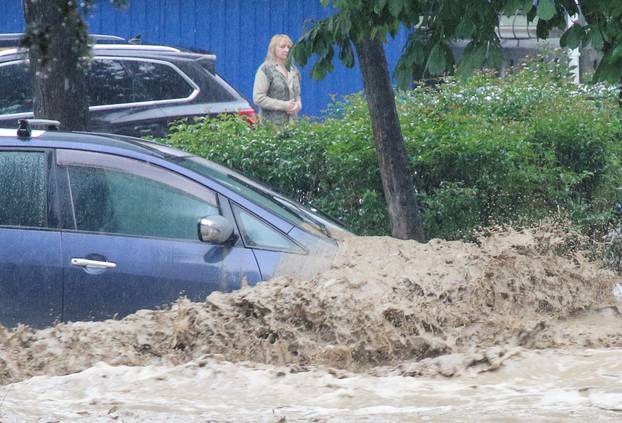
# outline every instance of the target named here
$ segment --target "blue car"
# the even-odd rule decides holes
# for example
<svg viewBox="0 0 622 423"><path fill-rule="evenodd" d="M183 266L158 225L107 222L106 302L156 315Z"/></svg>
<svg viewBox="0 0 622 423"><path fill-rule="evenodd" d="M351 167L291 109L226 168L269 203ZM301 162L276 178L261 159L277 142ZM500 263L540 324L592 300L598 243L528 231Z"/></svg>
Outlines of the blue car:
<svg viewBox="0 0 622 423"><path fill-rule="evenodd" d="M141 309L164 307L183 295L194 301L202 301L213 291L230 291L283 274L308 276L327 266L337 249L337 239L348 233L343 228L318 214L225 167L173 148L140 139L108 134L71 133L32 129L28 122L21 122L20 129L0 129L0 324L11 328L20 323L42 328L58 322L120 318Z"/></svg>

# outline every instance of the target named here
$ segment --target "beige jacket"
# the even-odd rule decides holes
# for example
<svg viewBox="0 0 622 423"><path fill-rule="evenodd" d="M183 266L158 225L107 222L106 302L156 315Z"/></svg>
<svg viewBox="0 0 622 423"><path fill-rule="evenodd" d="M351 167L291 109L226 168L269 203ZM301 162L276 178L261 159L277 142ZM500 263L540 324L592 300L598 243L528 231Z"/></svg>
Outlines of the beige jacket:
<svg viewBox="0 0 622 423"><path fill-rule="evenodd" d="M287 78L277 69L277 65L272 62L264 62L256 72L253 90L253 101L259 108L259 114L262 121L269 121L278 126L295 121L295 116L291 116L287 113L289 101L293 99L297 101L302 109L301 97L300 74L294 65L289 72L289 78Z"/></svg>

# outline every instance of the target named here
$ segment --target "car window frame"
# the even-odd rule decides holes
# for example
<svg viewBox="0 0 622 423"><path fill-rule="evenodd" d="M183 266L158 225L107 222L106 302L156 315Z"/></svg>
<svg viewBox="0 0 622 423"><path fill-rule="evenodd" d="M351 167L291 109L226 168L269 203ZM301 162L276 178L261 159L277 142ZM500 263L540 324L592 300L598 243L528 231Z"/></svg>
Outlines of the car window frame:
<svg viewBox="0 0 622 423"><path fill-rule="evenodd" d="M261 217L247 208L231 200L230 199L232 213L234 217L241 237L244 245L246 248L266 251L287 253L291 254L306 255L308 254L308 250L296 240L276 227L272 223ZM256 245L250 242L247 236L247 229L244 224L240 213L245 213L247 214L278 234L292 244L295 248L281 248L274 246Z"/></svg>
<svg viewBox="0 0 622 423"><path fill-rule="evenodd" d="M117 56L95 55L92 60L112 60L119 61L126 71L130 72L122 62L123 61L149 62L167 66L171 68L181 76L190 86L193 89L189 96L172 99L158 100L153 100L137 102L120 103L107 105L89 106L89 111L103 111L136 107L156 106L171 104L183 104L192 102L201 92L200 87L184 72L172 62L160 59L134 57L128 56ZM0 114L0 118L4 119L13 118L28 117L33 115L33 111L25 112L6 114ZM17 59L0 63L0 67L22 64L28 65L28 59Z"/></svg>
<svg viewBox="0 0 622 423"><path fill-rule="evenodd" d="M8 228L24 230L61 231L61 222L59 188L57 182L57 176L54 155L54 150L49 148L22 148L14 146L1 146L0 152L28 152L41 153L45 155L46 169L47 191L47 225L43 227L31 226L0 225L0 228Z"/></svg>
<svg viewBox="0 0 622 423"><path fill-rule="evenodd" d="M83 233L93 233L78 229L76 219L73 201L71 195L69 176L69 167L85 167L105 169L122 172L152 180L174 188L201 199L215 207L219 215L223 215L223 209L217 191L195 180L166 167L133 157L129 157L108 152L56 148L56 165L63 180L64 194L66 209L61 226L62 230ZM200 243L197 232L196 240L190 239L172 238L120 233L106 233L111 235L127 237L161 239ZM188 189L189 182L193 189Z"/></svg>
<svg viewBox="0 0 622 423"><path fill-rule="evenodd" d="M187 84L192 88L192 92L187 97L183 97L172 99L152 100L136 102L120 103L107 105L89 106L89 111L115 110L114 109L131 107L154 106L173 104L187 103L193 101L200 93L200 87L189 76L173 63L159 59L131 57L129 56L106 56L96 55L92 60L107 60L118 61L126 70L131 76L133 74L132 70L123 63L123 61L143 62L154 63L167 66L171 68L184 79Z"/></svg>

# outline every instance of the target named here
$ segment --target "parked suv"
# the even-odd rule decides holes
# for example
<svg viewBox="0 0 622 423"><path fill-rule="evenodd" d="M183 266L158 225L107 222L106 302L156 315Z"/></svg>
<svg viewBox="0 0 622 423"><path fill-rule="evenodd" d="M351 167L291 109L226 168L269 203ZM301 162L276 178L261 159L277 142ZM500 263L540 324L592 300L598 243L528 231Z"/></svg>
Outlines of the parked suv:
<svg viewBox="0 0 622 423"><path fill-rule="evenodd" d="M206 116L213 116L223 113L240 113L251 121L255 121L255 111L246 99L216 73L214 55L183 51L173 47L112 43L93 44L93 58L86 73L90 118L89 131L112 133L135 136L165 136L170 123L177 120ZM18 119L32 118L33 98L32 83L28 65L27 51L14 48L0 51L0 126L16 127Z"/></svg>
<svg viewBox="0 0 622 423"><path fill-rule="evenodd" d="M344 229L310 210L233 171L209 161L163 145L125 136L34 130L23 124L20 129L0 129L0 222L0 324L11 327L23 322L39 328L60 321L95 320L124 316L141 309L168 305L182 294L195 301L203 301L213 291L229 291L279 275L309 276L327 266L337 249L336 239L344 234Z"/></svg>

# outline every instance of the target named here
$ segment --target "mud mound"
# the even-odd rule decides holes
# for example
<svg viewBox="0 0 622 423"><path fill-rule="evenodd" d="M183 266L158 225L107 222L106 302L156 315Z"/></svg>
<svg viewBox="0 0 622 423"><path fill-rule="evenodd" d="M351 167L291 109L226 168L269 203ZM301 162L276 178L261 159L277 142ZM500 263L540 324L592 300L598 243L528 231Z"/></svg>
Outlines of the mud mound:
<svg viewBox="0 0 622 423"><path fill-rule="evenodd" d="M40 374L65 374L85 369L100 361L125 365L178 364L210 355L233 361L249 361L297 366L322 365L353 370L364 370L378 366L392 366L404 361L424 363L457 354L472 353L472 359L464 360L463 366L483 365L495 368L514 346L543 348L560 344L557 336L546 336L548 328L583 312L610 305L614 275L591 263L579 253L560 254L565 241L561 234L541 228L522 232L502 232L480 240L479 244L433 240L426 244L383 237L359 237L345 240L331 269L309 280L280 278L229 294L214 293L203 303L192 303L181 299L168 310L139 312L119 321L62 324L52 328L36 331L24 326L11 331L0 328L0 382L5 383ZM607 342L622 345L622 336L614 337ZM562 344L572 342L570 336L565 336ZM410 375L423 373L410 369ZM456 371L439 371L451 375Z"/></svg>

